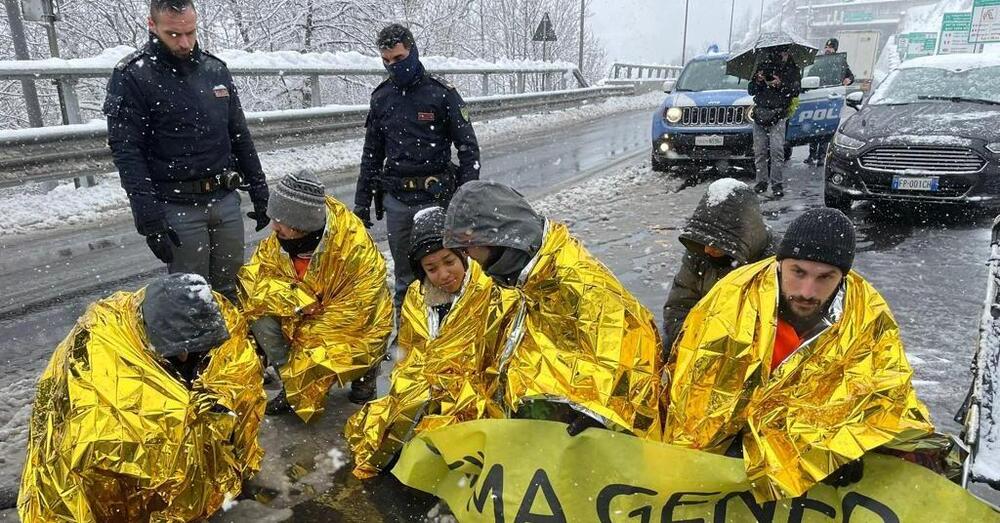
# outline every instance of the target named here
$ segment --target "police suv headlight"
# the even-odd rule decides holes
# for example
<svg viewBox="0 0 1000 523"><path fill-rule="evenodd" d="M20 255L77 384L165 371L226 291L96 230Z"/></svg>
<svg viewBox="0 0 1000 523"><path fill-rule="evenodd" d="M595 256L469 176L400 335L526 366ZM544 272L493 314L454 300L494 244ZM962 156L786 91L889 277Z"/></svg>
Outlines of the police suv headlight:
<svg viewBox="0 0 1000 523"><path fill-rule="evenodd" d="M849 136L841 132L836 132L834 139L834 144L845 149L856 150L864 146L866 142Z"/></svg>
<svg viewBox="0 0 1000 523"><path fill-rule="evenodd" d="M1000 155L1000 142L995 142L997 143L992 143L987 145L986 148L992 153Z"/></svg>
<svg viewBox="0 0 1000 523"><path fill-rule="evenodd" d="M683 116L683 110L677 107L671 107L666 109L664 113L664 118L667 122L672 123L676 123L680 122Z"/></svg>

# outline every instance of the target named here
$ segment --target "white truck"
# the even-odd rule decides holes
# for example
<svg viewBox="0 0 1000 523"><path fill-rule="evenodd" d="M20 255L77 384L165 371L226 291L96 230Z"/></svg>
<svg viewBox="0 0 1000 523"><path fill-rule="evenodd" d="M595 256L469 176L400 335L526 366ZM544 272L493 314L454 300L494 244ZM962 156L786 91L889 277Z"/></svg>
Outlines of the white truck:
<svg viewBox="0 0 1000 523"><path fill-rule="evenodd" d="M848 64L855 76L856 82L865 92L869 90L874 74L875 66L880 48L880 33L876 31L838 31L837 36L840 43L839 52L847 54Z"/></svg>

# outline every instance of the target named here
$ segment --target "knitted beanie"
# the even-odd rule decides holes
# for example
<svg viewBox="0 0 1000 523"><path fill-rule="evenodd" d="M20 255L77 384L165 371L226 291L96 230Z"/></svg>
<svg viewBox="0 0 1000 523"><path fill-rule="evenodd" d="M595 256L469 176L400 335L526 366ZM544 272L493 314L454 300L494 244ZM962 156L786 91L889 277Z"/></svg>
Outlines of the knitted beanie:
<svg viewBox="0 0 1000 523"><path fill-rule="evenodd" d="M829 208L821 208L807 211L795 219L789 226L778 248L776 257L779 261L787 258L819 262L838 267L846 274L852 267L855 253L855 235L853 223L842 211Z"/></svg>
<svg viewBox="0 0 1000 523"><path fill-rule="evenodd" d="M268 215L277 222L302 232L311 232L323 229L326 223L326 213L325 190L321 181L310 170L302 170L295 174L291 174L284 176L273 189L268 201Z"/></svg>

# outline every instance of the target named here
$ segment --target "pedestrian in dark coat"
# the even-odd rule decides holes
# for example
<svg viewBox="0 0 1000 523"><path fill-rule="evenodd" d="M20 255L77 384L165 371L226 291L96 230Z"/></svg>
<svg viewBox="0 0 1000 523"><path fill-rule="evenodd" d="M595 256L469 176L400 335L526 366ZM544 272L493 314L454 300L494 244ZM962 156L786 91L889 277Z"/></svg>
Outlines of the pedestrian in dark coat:
<svg viewBox="0 0 1000 523"><path fill-rule="evenodd" d="M752 79L748 85L748 94L754 97L753 120L753 134L756 175L755 191L759 193L766 191L770 182L773 196L778 199L784 196L782 171L784 156L786 127L789 109L794 99L799 95L801 88L801 71L792 59L788 49L773 49L766 52L766 57L758 64Z"/></svg>
<svg viewBox="0 0 1000 523"><path fill-rule="evenodd" d="M663 309L664 332L664 361L667 361L671 348L691 308L723 277L737 267L758 261L774 254L776 242L770 228L764 223L757 197L746 184L731 178L723 178L711 184L679 237L686 250L680 269L675 276Z"/></svg>
<svg viewBox="0 0 1000 523"><path fill-rule="evenodd" d="M246 186L255 209L250 215L259 231L267 225L268 188L245 118L234 82L224 62L200 48L196 36L197 13L191 0L153 0L150 8L148 44L119 62L109 82L103 110L108 122L108 142L123 186L129 198L137 231L144 236L151 251L174 272L193 273L203 276L218 291L235 301L235 275L243 262L244 232L237 186Z"/></svg>

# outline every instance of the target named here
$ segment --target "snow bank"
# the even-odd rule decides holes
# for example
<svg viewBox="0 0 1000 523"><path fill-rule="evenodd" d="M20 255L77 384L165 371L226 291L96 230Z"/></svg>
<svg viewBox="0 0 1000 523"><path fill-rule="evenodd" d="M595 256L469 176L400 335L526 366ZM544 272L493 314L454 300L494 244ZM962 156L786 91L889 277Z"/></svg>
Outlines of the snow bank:
<svg viewBox="0 0 1000 523"><path fill-rule="evenodd" d="M0 238L107 220L128 212L128 199L114 172L97 177L98 186L77 190L71 181L60 183L50 190L39 184L0 190L0 208L5 209L0 215ZM474 124L480 143L516 139L519 134L602 117L611 114L656 107L662 100L663 94L651 93L643 96L615 98L570 109L511 117ZM336 142L296 147L263 153L259 156L269 179L274 180L304 168L320 172L329 172L347 168L358 164L363 144L362 138Z"/></svg>
<svg viewBox="0 0 1000 523"><path fill-rule="evenodd" d="M304 70L329 69L370 72L381 75L385 73L381 58L375 55L364 55L355 51L343 52L320 52L304 53L293 51L275 51L269 52L234 50L220 50L211 53L225 61L233 72L253 69L276 70L291 73ZM136 50L131 46L116 46L92 57L67 59L55 58L28 61L10 60L0 60L0 74L9 73L27 68L36 72L51 70L74 70L82 72L105 69L108 73L124 57ZM422 56L421 60L429 71L444 73L471 69L496 71L515 70L571 70L577 67L572 62L546 62L534 60L515 60L505 59L494 62L477 59L467 59L444 56Z"/></svg>

